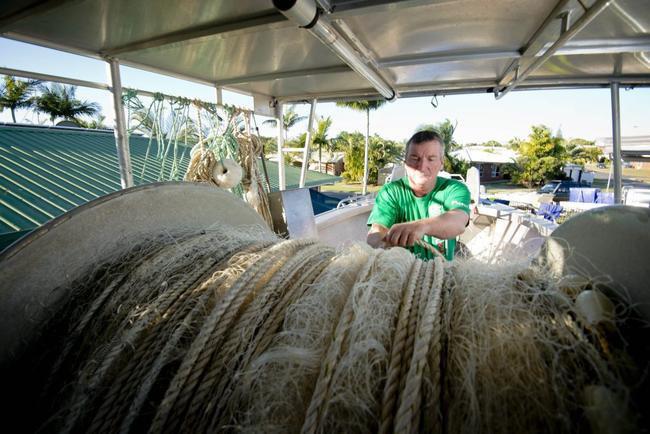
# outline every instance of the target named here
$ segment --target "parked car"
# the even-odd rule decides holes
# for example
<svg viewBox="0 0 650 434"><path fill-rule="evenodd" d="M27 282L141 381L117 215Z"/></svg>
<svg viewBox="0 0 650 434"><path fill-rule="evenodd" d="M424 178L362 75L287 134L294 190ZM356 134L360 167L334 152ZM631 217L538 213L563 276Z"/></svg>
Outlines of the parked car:
<svg viewBox="0 0 650 434"><path fill-rule="evenodd" d="M553 195L552 199L554 202L567 201L569 200L570 188L586 187L590 186L585 183L579 183L574 181L568 180L553 180L544 185L538 192L540 194L551 194Z"/></svg>

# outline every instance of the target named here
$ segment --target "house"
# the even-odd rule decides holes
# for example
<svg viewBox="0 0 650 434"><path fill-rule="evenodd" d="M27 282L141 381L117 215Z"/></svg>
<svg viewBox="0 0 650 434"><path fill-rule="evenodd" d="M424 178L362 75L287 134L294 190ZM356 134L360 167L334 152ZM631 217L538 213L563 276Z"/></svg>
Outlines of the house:
<svg viewBox="0 0 650 434"><path fill-rule="evenodd" d="M309 169L339 177L345 169L344 158L344 152L332 152L322 151L321 156L320 169L319 164L318 151L312 151L310 157Z"/></svg>
<svg viewBox="0 0 650 434"><path fill-rule="evenodd" d="M637 168L650 168L650 135L642 136L621 136L621 158L627 162L632 162L633 166ZM604 137L595 139L595 145L601 148L603 154L611 160L613 157L613 141L612 137Z"/></svg>
<svg viewBox="0 0 650 434"><path fill-rule="evenodd" d="M468 163L479 170L480 179L481 183L497 181L504 179L504 173L503 166L515 162L518 155L515 151L504 147L468 146L451 153L452 156Z"/></svg>
<svg viewBox="0 0 650 434"><path fill-rule="evenodd" d="M339 177L345 169L344 158L344 152L334 152L322 151L320 166L319 168L319 160L318 151L310 151L309 165L308 169L312 171L327 174L333 176ZM291 166L298 168L302 168L303 157L302 153L291 153ZM266 157L271 161L277 162L277 154Z"/></svg>
<svg viewBox="0 0 650 434"><path fill-rule="evenodd" d="M93 130L78 128L7 124L0 123L0 250L33 229L70 210L85 203L121 189L120 174L113 130ZM173 165L171 159L162 162L154 157L158 145L155 139L142 136L132 135L129 140L133 176L135 185L139 185L156 182L160 179L182 180L189 162L189 148L181 145L178 149L177 166ZM305 185L310 187L337 182L340 178L308 170ZM285 166L286 189L298 188L301 169ZM272 192L278 190L278 163L265 161Z"/></svg>

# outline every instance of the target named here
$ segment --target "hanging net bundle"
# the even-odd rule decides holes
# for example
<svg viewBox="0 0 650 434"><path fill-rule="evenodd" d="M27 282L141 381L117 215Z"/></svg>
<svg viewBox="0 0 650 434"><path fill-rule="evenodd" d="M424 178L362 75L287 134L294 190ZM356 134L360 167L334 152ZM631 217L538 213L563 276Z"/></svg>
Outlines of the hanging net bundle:
<svg viewBox="0 0 650 434"><path fill-rule="evenodd" d="M258 162L259 157L263 155L262 145L258 137L252 134L251 123L251 113L232 107L228 107L227 112L229 116L225 129L222 134L218 135L213 134L199 140L192 150L190 163L184 180L199 182L207 182L222 188L230 189L252 206L271 228L272 220L267 193L262 184L262 177ZM202 103L195 102L198 111ZM200 111L198 117L200 123L201 116Z"/></svg>
<svg viewBox="0 0 650 434"><path fill-rule="evenodd" d="M66 306L54 314L39 339L11 372L29 404L29 418L20 419L24 426L49 432L275 432L279 433L380 432L438 432L461 433L492 432L632 432L647 424L638 398L648 391L642 380L648 361L630 349L622 323L628 312L617 306L614 316L602 323L591 321L576 306L577 295L596 285L553 279L543 267L526 264L488 265L469 260L421 262L404 249L374 250L365 245L353 245L340 252L311 240L280 240L267 231L253 228L235 229L225 225L207 231L150 237L78 282Z"/></svg>
<svg viewBox="0 0 650 434"><path fill-rule="evenodd" d="M215 104L179 97L169 97L157 92L148 104L142 101L134 90L127 90L123 97L129 121L129 134L138 133L148 137L147 149L143 157L132 156L140 169L135 178L141 183L148 179L160 181L183 180L197 182L206 182L230 191L250 204L272 228L272 222L267 193L262 183L262 176L258 163L259 158L264 158L261 142L257 136L252 134L251 123L252 113L235 107L227 106L220 110ZM157 173L151 173L158 168Z"/></svg>

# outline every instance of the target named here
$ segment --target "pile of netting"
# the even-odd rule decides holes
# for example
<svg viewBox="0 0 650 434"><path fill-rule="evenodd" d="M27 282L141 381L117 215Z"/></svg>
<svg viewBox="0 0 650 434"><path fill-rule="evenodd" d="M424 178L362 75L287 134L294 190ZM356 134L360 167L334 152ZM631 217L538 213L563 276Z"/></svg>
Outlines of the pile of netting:
<svg viewBox="0 0 650 434"><path fill-rule="evenodd" d="M281 240L264 230L222 228L153 237L99 268L73 288L67 304L55 314L27 355L18 361L15 376L33 382L27 419L22 422L47 432L231 432L465 432L623 432L638 429L641 411L633 396L640 369L627 354L614 317L602 324L582 317L574 302L583 289L570 280L552 279L544 268L527 264L487 265L472 261L420 261L404 249L374 250L365 245L353 245L340 252L311 240Z"/></svg>

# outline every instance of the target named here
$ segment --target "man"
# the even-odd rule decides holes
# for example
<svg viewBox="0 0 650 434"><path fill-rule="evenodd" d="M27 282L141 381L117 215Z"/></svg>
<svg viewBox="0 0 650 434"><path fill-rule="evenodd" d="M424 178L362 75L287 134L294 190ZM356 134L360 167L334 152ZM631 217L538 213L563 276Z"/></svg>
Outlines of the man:
<svg viewBox="0 0 650 434"><path fill-rule="evenodd" d="M434 131L422 131L417 133L406 143L405 164L406 176L383 186L378 195L368 221L370 228L367 238L367 243L374 247L383 247L398 246L407 247L421 259L431 259L434 255L422 246L413 246L417 241L422 239L435 247L449 260L453 260L455 245L455 237L463 233L469 221L470 209L470 192L465 184L455 180L438 177L444 161L444 144L442 138Z"/></svg>

